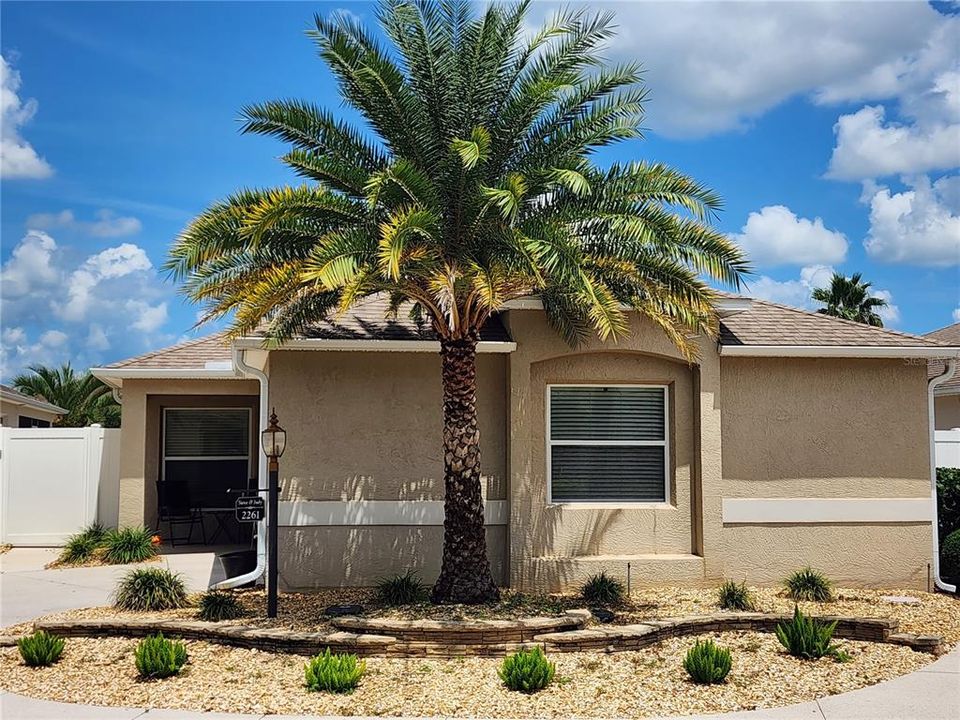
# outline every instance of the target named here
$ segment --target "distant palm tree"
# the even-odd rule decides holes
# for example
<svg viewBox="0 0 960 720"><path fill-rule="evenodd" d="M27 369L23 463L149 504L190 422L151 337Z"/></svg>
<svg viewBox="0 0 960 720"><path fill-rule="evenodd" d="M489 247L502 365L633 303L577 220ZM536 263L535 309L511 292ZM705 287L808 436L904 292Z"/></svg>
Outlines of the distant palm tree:
<svg viewBox="0 0 960 720"><path fill-rule="evenodd" d="M815 288L812 293L812 299L827 305L817 310L818 313L846 319L877 327L883 327L883 320L874 310L887 306L887 300L871 296L869 291L871 283L862 281L860 272L853 274L850 278L838 273L833 273L829 288Z"/></svg>
<svg viewBox="0 0 960 720"><path fill-rule="evenodd" d="M344 122L339 113L297 100L278 100L244 108L244 131L275 137L293 146L281 159L310 185L241 191L207 209L180 235L167 264L188 297L207 306L207 318L230 317L235 337L264 326L269 347L276 347L321 319L344 312L367 296L383 295L393 312L404 310L429 323L439 339L442 362L445 513L442 569L432 595L436 602L481 602L497 597L487 556L480 485L480 443L476 404L476 354L480 328L512 299L539 294L551 325L573 345L595 334L604 339L625 334L631 313L640 313L661 328L688 358L696 355L697 337L717 332L716 296L703 275L737 288L748 265L738 246L708 224L721 203L718 194L664 164L641 162L596 164L595 152L623 140L639 137L645 94L637 64L605 66L601 50L611 37L613 16L566 9L533 33L525 21L530 2L480 4L466 1L384 0L377 14L389 47L347 13L317 18L309 34L338 83L343 102L364 117L362 128Z"/></svg>
<svg viewBox="0 0 960 720"><path fill-rule="evenodd" d="M58 368L39 366L29 366L29 373L20 374L11 381L14 388L23 393L56 405L70 411L55 424L65 427L84 427L96 422L106 427L120 427L120 406L113 398L109 387L88 372L76 373L68 362Z"/></svg>

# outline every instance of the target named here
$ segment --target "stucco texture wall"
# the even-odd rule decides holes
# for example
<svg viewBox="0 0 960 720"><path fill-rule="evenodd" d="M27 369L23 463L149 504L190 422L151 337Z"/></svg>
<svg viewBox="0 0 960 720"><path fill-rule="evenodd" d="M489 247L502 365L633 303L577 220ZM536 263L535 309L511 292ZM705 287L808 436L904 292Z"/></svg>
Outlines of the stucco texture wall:
<svg viewBox="0 0 960 720"><path fill-rule="evenodd" d="M163 406L236 406L257 407L259 387L257 382L244 380L126 380L123 385L122 398L119 504L118 520L120 526L146 525L156 527L157 503L155 483L159 478L161 410ZM255 461L253 467L254 474L257 466Z"/></svg>
<svg viewBox="0 0 960 720"><path fill-rule="evenodd" d="M17 428L19 425L19 419L22 416L48 422L52 424L56 421L59 416L57 414L34 408L29 407L0 400L0 425L6 427Z"/></svg>
<svg viewBox="0 0 960 720"><path fill-rule="evenodd" d="M929 456L926 383L926 367L895 360L744 358L722 358L722 496L729 498L923 498L929 496ZM925 587L932 531L928 522L886 523L830 523L724 525L719 549L725 577L750 583L775 584L791 571L808 563L822 570L841 584ZM704 522L722 522L712 512Z"/></svg>
<svg viewBox="0 0 960 720"><path fill-rule="evenodd" d="M935 429L940 430L948 430L960 428L960 394L950 395L935 397Z"/></svg>
<svg viewBox="0 0 960 720"><path fill-rule="evenodd" d="M682 359L660 330L635 318L630 334L614 342L592 341L572 351L547 324L542 311L511 311L507 321L518 348L510 357L511 584L524 589L551 590L570 588L601 568L622 575L628 561L634 568L634 582L662 584L683 579L696 582L703 577L702 561L693 556L698 510L694 478L698 462L699 395L696 389L699 370ZM664 504L548 503L545 401L548 384L666 384L669 394L670 496ZM704 345L705 355L715 354L714 348Z"/></svg>

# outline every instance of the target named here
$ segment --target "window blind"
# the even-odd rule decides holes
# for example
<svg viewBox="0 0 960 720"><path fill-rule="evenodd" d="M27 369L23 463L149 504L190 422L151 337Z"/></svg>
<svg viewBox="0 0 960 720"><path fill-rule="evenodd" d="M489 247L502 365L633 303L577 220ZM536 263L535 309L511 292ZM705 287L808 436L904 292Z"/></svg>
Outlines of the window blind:
<svg viewBox="0 0 960 720"><path fill-rule="evenodd" d="M249 412L246 408L214 409L176 409L168 408L165 413L164 442L164 454L166 458L189 457L239 457L246 458L249 454Z"/></svg>
<svg viewBox="0 0 960 720"><path fill-rule="evenodd" d="M550 388L549 437L551 500L560 502L593 501L662 502L666 500L667 445L666 388L658 387L574 386L554 386Z"/></svg>

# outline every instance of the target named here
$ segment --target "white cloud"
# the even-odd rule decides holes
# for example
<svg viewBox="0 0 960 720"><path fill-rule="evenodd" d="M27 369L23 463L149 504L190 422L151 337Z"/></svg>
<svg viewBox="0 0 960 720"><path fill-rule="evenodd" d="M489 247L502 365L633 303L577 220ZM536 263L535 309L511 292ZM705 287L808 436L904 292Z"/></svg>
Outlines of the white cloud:
<svg viewBox="0 0 960 720"><path fill-rule="evenodd" d="M71 361L78 367L86 367L120 356L137 354L173 338L163 330L169 319L168 303L174 289L163 283L143 249L133 243L122 243L76 259L76 248L58 245L50 235L32 229L16 246L0 272L4 327L0 337L0 360L3 376L13 375L32 363L55 364Z"/></svg>
<svg viewBox="0 0 960 720"><path fill-rule="evenodd" d="M882 262L945 267L960 264L960 175L944 177L933 183L925 176L904 180L911 190L894 193L887 187L866 185L867 203L870 207L870 227L864 246L870 258Z"/></svg>
<svg viewBox="0 0 960 720"><path fill-rule="evenodd" d="M893 297L891 292L887 290L871 290L870 296L887 301L887 305L877 309L877 313L883 321L885 326L894 326L898 324L900 320L900 312L899 308L893 301Z"/></svg>
<svg viewBox="0 0 960 720"><path fill-rule="evenodd" d="M881 106L867 106L853 114L840 116L835 126L836 144L829 164L828 177L851 180L882 177L896 174L925 172L931 170L951 168L960 165L960 124L940 124L930 127L885 122L885 109Z"/></svg>
<svg viewBox="0 0 960 720"><path fill-rule="evenodd" d="M23 178L28 179L40 179L48 177L53 174L53 169L20 134L21 127L30 121L36 112L38 105L35 99L21 101L19 94L21 83L20 74L12 68L4 57L0 55L0 177L7 179Z"/></svg>
<svg viewBox="0 0 960 720"><path fill-rule="evenodd" d="M724 2L702 3L639 2L611 4L619 31L606 53L612 58L642 61L651 93L646 125L668 136L695 136L739 128L792 96L810 94L822 100L848 99L852 95L874 96L878 88L887 93L906 72L905 68L939 62L939 55L924 49L933 44L941 55L947 42L940 39L950 20L925 3L873 3L866 12L864 4L815 2L796 3ZM556 7L535 3L533 23ZM893 76L881 84L874 74Z"/></svg>
<svg viewBox="0 0 960 720"><path fill-rule="evenodd" d="M95 220L83 221L77 219L72 210L67 209L56 213L38 213L29 216L26 223L27 227L45 230L65 229L81 232L94 237L108 238L128 236L139 233L142 228L141 222L135 217L118 216L113 212L107 209L101 209L95 213Z"/></svg>
<svg viewBox="0 0 960 720"><path fill-rule="evenodd" d="M747 295L751 297L805 309L813 309L818 305L810 297L812 292L815 288L828 286L834 272L834 267L817 264L803 267L800 271L799 278L783 281L779 281L767 276L760 276L748 283Z"/></svg>
<svg viewBox="0 0 960 720"><path fill-rule="evenodd" d="M955 322L960 322L960 307L958 307L954 309L952 313L952 317Z"/></svg>
<svg viewBox="0 0 960 720"><path fill-rule="evenodd" d="M845 259L848 243L843 233L825 228L822 218L808 219L799 217L783 205L763 207L759 212L751 212L740 233L731 236L733 240L743 247L751 261L758 265L842 263Z"/></svg>

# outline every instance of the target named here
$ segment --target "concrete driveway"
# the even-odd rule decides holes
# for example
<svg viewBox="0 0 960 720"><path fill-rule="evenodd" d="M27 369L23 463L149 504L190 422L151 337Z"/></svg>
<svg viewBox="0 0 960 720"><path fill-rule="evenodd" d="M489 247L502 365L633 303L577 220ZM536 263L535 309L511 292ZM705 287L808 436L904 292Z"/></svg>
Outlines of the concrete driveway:
<svg viewBox="0 0 960 720"><path fill-rule="evenodd" d="M133 567L167 567L173 572L181 574L189 591L203 591L213 582L223 579L222 570L215 558L215 548L204 548L202 552L181 552L178 547L176 554L165 554L159 563L153 562L140 565L114 566L44 570L44 565L55 559L59 553L59 549L39 548L14 548L0 556L0 628L20 623L42 615L65 610L109 604L111 595L119 578Z"/></svg>

